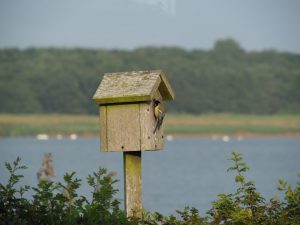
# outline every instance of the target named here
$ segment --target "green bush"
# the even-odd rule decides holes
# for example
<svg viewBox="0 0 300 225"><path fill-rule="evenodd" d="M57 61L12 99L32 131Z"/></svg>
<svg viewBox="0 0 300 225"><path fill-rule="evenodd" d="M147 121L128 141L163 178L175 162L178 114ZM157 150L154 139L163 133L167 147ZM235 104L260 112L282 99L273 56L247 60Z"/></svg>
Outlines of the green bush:
<svg viewBox="0 0 300 225"><path fill-rule="evenodd" d="M16 173L21 169L25 169L25 166L20 166L20 160L19 156L13 164L5 163L6 167L10 174L10 177L6 185L0 184L0 224L32 224L54 225L62 224L66 225L87 224L91 225L94 224L116 225L121 224L131 224L119 208L120 202L113 197L117 190L113 188L113 184L117 181L103 168L99 168L99 171L94 173L87 178L89 185L93 187L93 197L90 203L84 196L78 196L77 191L81 184L81 180L75 178L75 172L70 174L66 173L64 177L65 184L57 183L47 180L40 181L37 187L31 187L34 192L32 200L28 200L22 197L24 193L31 188L28 186L22 186L17 190L16 185L23 176Z"/></svg>
<svg viewBox="0 0 300 225"><path fill-rule="evenodd" d="M10 174L7 184L0 184L0 224L29 224L33 225L38 224L48 225L70 224L74 225L78 224L82 225L87 224L91 225L96 224L112 225L141 224L156 225L160 224L167 225L197 225L220 224L276 224L280 225L287 224L296 225L300 224L300 178L297 185L294 189L283 180L279 179L279 185L278 189L284 193L284 199L280 200L277 196L268 201L257 191L253 182L247 181L244 175L248 168L240 154L236 152L232 152L232 158L228 159L234 163L227 171L235 171L235 182L239 185L234 194L222 194L218 195L218 199L212 202L212 206L205 216L201 216L197 209L187 207L180 211L176 211L176 215L165 216L157 212L151 212L143 211L140 217L126 218L124 213L120 208L120 201L114 197L118 190L113 188L113 184L117 182L113 177L106 169L102 168L87 177L87 182L93 189L92 196L92 200L88 201L84 196L78 196L77 191L81 184L81 180L75 177L75 172L64 175L64 183L56 183L46 180L41 181L36 187L22 186L17 188L16 185L23 176L19 174L19 170L26 169L26 167L20 164L20 160L19 156L12 164L5 163L6 168ZM29 200L23 197L25 192L30 189L34 191L33 198Z"/></svg>

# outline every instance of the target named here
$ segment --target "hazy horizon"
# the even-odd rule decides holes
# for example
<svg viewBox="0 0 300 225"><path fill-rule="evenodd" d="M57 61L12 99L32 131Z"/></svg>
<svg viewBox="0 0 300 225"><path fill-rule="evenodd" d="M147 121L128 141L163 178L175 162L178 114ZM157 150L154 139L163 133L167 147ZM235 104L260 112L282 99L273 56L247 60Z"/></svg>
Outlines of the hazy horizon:
<svg viewBox="0 0 300 225"><path fill-rule="evenodd" d="M275 50L282 52L300 53L300 28L299 24L300 18L300 1L294 0L283 1L277 0L254 1L232 0L221 2L214 0L120 0L92 0L88 1L74 0L28 0L24 1L16 0L1 0L0 5L0 48L8 48L13 47L20 48L39 47L46 48L50 47L61 48L121 49L130 50L147 46L167 47L171 46L187 49L200 49L207 50L212 48L216 40L227 38L232 38L238 42L242 48L248 51Z"/></svg>

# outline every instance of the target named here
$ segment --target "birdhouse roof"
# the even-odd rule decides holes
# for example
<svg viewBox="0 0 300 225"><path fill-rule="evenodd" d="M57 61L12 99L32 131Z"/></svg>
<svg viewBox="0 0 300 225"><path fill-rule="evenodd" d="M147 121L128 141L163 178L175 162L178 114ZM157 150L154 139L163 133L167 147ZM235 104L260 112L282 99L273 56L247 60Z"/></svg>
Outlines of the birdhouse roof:
<svg viewBox="0 0 300 225"><path fill-rule="evenodd" d="M175 96L173 91L164 74L161 70L154 70L152 71L137 71L127 72L109 73L105 74L102 80L93 97L94 101L99 104L124 103L137 102L146 101L150 101L153 97L156 91L159 90L162 96L163 100L173 100Z"/></svg>

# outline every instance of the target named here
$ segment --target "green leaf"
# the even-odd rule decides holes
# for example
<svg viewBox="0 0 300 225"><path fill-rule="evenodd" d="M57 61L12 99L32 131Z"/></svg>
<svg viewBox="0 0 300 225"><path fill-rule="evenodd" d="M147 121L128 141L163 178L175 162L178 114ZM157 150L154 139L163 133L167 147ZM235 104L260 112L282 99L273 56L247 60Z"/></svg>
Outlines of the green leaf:
<svg viewBox="0 0 300 225"><path fill-rule="evenodd" d="M243 183L245 179L244 178L243 176L239 175L235 177L235 181L239 183Z"/></svg>

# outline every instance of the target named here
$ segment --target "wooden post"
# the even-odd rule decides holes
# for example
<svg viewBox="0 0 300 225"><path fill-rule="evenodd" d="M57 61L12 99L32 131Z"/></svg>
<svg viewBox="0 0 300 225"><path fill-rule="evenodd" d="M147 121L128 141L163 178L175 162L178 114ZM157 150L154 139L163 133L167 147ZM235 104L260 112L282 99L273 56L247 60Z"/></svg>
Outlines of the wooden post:
<svg viewBox="0 0 300 225"><path fill-rule="evenodd" d="M141 160L141 151L137 151L133 152L123 152L124 166L124 192L125 206L125 210L127 217L134 216L139 216L141 212L142 206L142 176L141 165L142 167Z"/></svg>

